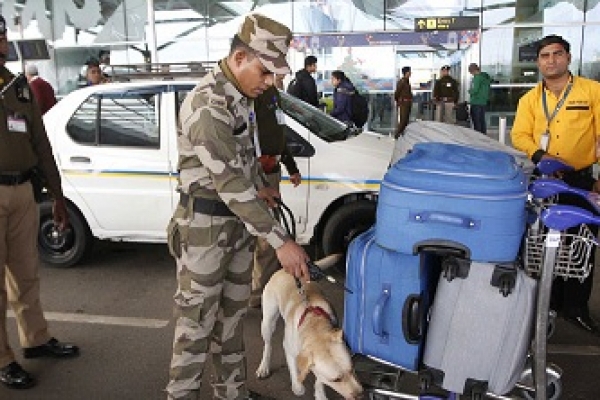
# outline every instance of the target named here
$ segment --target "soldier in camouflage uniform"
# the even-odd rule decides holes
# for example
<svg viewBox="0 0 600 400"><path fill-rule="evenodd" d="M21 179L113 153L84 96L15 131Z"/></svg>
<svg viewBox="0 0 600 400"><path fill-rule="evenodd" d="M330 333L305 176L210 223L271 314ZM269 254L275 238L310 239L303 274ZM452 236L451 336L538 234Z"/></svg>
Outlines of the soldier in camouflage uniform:
<svg viewBox="0 0 600 400"><path fill-rule="evenodd" d="M177 263L178 288L174 297L177 316L169 382L167 386L168 399L199 399L203 372L209 355L214 366L213 397L220 399L252 399L245 385L246 373L242 325L250 295L255 235L266 239L275 249L282 268L297 277L308 280L307 253L291 239L269 211L268 206L276 206L273 197L279 194L268 186L257 162L255 144L257 140L256 123L253 110L253 99L273 84L273 73L290 73L285 58L292 34L287 27L258 14L249 14L232 40L230 54L190 92L181 107L178 140L181 200L168 227L169 248Z"/></svg>
<svg viewBox="0 0 600 400"><path fill-rule="evenodd" d="M24 76L16 77L4 66L9 52L6 25L4 18L0 14L0 382L10 388L25 389L35 385L35 378L20 366L8 342L6 319L7 307L9 303L15 314L24 358L50 357L63 358L79 355L78 346L59 342L50 335L40 302L40 284L38 274L37 236L39 225L38 207L35 201L32 181L36 176L34 172L35 166L46 178L46 186L54 200L53 209L54 220L59 230L64 230L68 224L67 209L61 186L61 179L43 123L40 109Z"/></svg>

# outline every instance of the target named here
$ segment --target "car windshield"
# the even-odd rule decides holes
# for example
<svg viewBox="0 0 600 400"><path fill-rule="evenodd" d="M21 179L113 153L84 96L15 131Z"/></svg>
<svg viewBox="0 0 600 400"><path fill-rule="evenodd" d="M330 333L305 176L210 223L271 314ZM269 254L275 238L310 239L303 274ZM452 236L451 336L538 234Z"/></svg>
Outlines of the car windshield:
<svg viewBox="0 0 600 400"><path fill-rule="evenodd" d="M309 104L290 95L284 92L280 92L281 95L282 109L287 115L314 133L322 139L328 142L339 141L344 140L348 137L350 129L347 125L341 122Z"/></svg>

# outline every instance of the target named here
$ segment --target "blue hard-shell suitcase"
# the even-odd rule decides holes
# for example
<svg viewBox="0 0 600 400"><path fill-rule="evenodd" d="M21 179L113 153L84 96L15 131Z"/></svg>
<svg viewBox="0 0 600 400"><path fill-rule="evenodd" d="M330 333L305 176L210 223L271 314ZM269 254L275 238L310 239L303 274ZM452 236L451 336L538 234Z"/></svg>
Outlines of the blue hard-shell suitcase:
<svg viewBox="0 0 600 400"><path fill-rule="evenodd" d="M382 182L377 210L376 241L383 247L405 253L414 253L422 243L447 243L454 247L463 246L473 261L511 262L517 257L525 225L526 177L512 156L502 152L476 149L448 143L420 143L415 145L412 151L389 169Z"/></svg>
<svg viewBox="0 0 600 400"><path fill-rule="evenodd" d="M344 332L348 345L353 352L382 360L407 370L416 371L420 363L424 338L427 309L432 300L430 298L431 284L436 282L427 263L430 257L399 253L384 249L374 241L374 229L372 228L353 240L349 247L347 259L346 284L351 293L345 293Z"/></svg>

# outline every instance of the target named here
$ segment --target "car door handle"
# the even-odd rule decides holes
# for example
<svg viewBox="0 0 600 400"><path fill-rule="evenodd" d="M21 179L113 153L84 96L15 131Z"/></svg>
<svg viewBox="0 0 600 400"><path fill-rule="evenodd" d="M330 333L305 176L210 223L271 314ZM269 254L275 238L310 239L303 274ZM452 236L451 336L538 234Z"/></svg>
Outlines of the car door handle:
<svg viewBox="0 0 600 400"><path fill-rule="evenodd" d="M71 162L82 163L91 163L91 159L89 157L81 156L73 156L69 158Z"/></svg>

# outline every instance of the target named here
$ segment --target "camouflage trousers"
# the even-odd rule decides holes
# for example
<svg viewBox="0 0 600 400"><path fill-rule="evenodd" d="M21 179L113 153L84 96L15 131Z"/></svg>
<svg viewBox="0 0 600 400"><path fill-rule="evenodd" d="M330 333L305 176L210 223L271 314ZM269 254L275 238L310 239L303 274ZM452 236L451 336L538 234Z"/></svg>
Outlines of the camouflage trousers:
<svg viewBox="0 0 600 400"><path fill-rule="evenodd" d="M212 384L214 399L241 399L249 395L245 386L246 376L246 363L243 338L243 319L246 314L251 287L252 267L255 238L251 236L239 219L235 217L223 217L194 213L192 218L185 218L185 209L179 206L169 226L169 250L176 259L178 288L174 296L176 322L169 382L166 389L169 399L197 400L211 397L207 390L201 391L202 376L210 356L215 373Z"/></svg>

